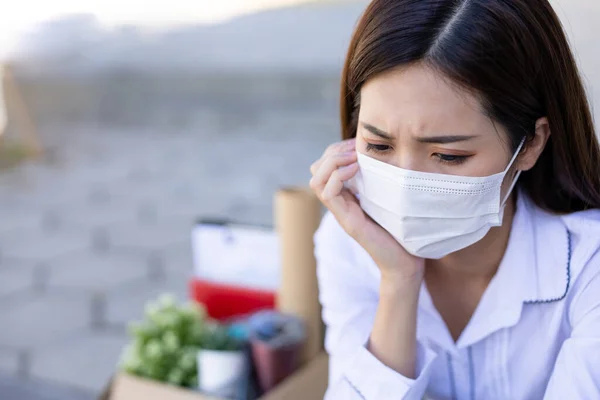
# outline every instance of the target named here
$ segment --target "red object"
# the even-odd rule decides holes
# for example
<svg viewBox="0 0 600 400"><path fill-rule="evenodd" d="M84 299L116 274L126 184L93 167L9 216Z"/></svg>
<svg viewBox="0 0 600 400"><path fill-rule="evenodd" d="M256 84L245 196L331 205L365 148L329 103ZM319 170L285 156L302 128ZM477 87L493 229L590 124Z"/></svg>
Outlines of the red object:
<svg viewBox="0 0 600 400"><path fill-rule="evenodd" d="M235 286L212 282L195 278L190 281L190 298L205 306L208 316L217 320L225 320L234 317L248 314L262 310L275 308L275 292Z"/></svg>

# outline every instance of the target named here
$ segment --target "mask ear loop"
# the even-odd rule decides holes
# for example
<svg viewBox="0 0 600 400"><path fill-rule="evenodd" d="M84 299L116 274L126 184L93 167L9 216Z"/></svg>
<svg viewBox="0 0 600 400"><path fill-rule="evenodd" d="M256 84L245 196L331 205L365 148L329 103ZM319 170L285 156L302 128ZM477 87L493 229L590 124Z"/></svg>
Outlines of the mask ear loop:
<svg viewBox="0 0 600 400"><path fill-rule="evenodd" d="M505 205L514 187L515 186L522 171L518 170L510 186L501 203L501 209ZM525 142L526 137L523 137L514 155L513 156L504 172L506 174L518 156Z"/></svg>

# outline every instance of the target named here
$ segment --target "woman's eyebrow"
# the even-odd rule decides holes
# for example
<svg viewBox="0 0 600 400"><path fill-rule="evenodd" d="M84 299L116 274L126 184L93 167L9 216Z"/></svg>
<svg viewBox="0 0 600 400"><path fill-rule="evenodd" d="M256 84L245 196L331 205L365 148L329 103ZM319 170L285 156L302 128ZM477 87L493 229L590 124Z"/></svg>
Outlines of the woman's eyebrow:
<svg viewBox="0 0 600 400"><path fill-rule="evenodd" d="M457 135L453 134L451 135L425 136L415 138L417 141L423 143L428 143L443 144L454 143L458 142L467 141L478 136L475 135ZM372 125L365 122L361 122L361 125L367 130L373 134L387 140L392 140L395 138L388 133Z"/></svg>
<svg viewBox="0 0 600 400"><path fill-rule="evenodd" d="M364 122L361 122L361 125L367 130L373 134L387 140L394 140L393 136L375 127L374 126Z"/></svg>
<svg viewBox="0 0 600 400"><path fill-rule="evenodd" d="M416 138L417 141L423 143L427 143L444 144L460 142L469 140L474 138L478 136L472 135L440 135L438 136L432 136L420 137Z"/></svg>

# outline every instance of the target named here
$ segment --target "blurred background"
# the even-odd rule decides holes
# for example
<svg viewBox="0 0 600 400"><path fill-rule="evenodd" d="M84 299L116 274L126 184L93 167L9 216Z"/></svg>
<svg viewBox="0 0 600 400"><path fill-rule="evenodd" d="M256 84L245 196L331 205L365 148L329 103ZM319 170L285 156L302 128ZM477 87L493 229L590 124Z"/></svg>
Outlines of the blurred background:
<svg viewBox="0 0 600 400"><path fill-rule="evenodd" d="M328 144L339 138L337 114L339 75L352 30L367 0L172 0L168 2L145 2L140 0L56 1L22 0L0 16L0 60L4 98L0 97L0 250L0 400L95 399L112 374L126 340L125 324L141 316L145 302L166 291L187 298L187 283L192 267L189 231L198 217L221 217L247 223L272 224L272 192L284 185L305 185L309 177L308 168ZM574 45L592 99L600 99L600 51L598 44L600 5L596 0L555 0L554 4Z"/></svg>

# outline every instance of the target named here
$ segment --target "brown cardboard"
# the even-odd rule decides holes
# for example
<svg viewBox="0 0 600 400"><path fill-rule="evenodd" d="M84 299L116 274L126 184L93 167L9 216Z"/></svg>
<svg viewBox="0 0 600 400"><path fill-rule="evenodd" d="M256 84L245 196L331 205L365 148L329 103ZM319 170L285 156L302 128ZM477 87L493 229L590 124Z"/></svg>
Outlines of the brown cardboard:
<svg viewBox="0 0 600 400"><path fill-rule="evenodd" d="M136 377L124 374L120 374L115 377L109 400L160 400L164 399L175 400L218 400L218 399L198 394L192 391L176 387L163 384L149 380Z"/></svg>
<svg viewBox="0 0 600 400"><path fill-rule="evenodd" d="M124 374L119 374L113 379L111 387L102 394L98 400L217 400L223 400L207 396L195 392ZM309 363L259 400L322 400L326 391L328 379L328 358L325 353L321 353Z"/></svg>
<svg viewBox="0 0 600 400"><path fill-rule="evenodd" d="M261 398L260 400L323 400L328 384L328 358L327 354L323 352L315 357L309 364L295 373L274 389Z"/></svg>
<svg viewBox="0 0 600 400"><path fill-rule="evenodd" d="M313 359L323 348L323 327L321 319L321 309L318 298L318 289L314 251L313 236L320 223L321 215L321 204L315 195L307 189L299 188L280 189L275 195L274 204L274 216L276 228L280 239L282 263L282 281L277 296L277 307L280 311L294 315L303 319L307 327L307 339L302 360L303 363Z"/></svg>
<svg viewBox="0 0 600 400"><path fill-rule="evenodd" d="M275 218L277 231L280 236L282 259L282 284L278 296L277 306L280 311L298 316L307 323L308 341L304 354L305 365L259 400L323 400L328 382L328 356L323 350L323 326L319 301L315 262L313 248L313 236L320 222L321 208L319 201L310 191L303 189L285 189L278 192L275 197ZM114 377L110 386L98 400L223 400L202 395L196 392L123 374L119 374Z"/></svg>

